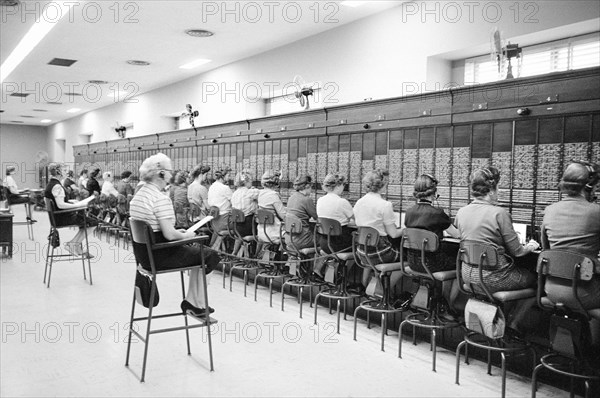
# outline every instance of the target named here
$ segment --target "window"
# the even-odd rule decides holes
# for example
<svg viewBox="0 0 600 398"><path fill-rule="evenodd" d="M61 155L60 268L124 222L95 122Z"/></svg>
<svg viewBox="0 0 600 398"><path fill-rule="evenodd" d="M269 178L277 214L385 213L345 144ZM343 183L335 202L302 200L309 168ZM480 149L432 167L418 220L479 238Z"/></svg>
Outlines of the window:
<svg viewBox="0 0 600 398"><path fill-rule="evenodd" d="M520 58L511 59L513 77L526 77L562 71L592 67L600 65L600 32L596 33L537 45L524 47ZM465 60L465 67L464 80L466 85L486 83L495 81L504 80L507 74L507 61L499 66L496 60L492 60L489 54Z"/></svg>

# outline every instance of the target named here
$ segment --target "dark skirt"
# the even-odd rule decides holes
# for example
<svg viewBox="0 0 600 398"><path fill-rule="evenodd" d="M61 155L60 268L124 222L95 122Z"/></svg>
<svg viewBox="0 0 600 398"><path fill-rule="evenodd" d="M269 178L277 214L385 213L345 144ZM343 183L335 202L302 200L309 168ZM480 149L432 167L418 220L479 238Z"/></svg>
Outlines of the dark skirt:
<svg viewBox="0 0 600 398"><path fill-rule="evenodd" d="M254 216L255 215L251 214L246 216L244 222L242 223L238 223L237 226L237 230L242 237L249 236L253 235L253 230Z"/></svg>
<svg viewBox="0 0 600 398"><path fill-rule="evenodd" d="M337 252L342 251L351 251L352 249L353 229L347 226L342 226L342 235L336 236L331 237L331 246L333 250ZM319 234L319 243L320 249L327 253L331 253L328 243L327 236Z"/></svg>
<svg viewBox="0 0 600 398"><path fill-rule="evenodd" d="M182 268L199 264L201 259L201 250L204 250L204 257L206 268L206 274L210 273L216 267L220 261L219 256L214 252L206 247L202 249L198 243L153 251L156 270L164 270ZM151 270L150 262L147 251L146 245L133 242L134 253L137 263L142 265L145 270ZM155 232L155 242L159 243L168 242L160 232Z"/></svg>

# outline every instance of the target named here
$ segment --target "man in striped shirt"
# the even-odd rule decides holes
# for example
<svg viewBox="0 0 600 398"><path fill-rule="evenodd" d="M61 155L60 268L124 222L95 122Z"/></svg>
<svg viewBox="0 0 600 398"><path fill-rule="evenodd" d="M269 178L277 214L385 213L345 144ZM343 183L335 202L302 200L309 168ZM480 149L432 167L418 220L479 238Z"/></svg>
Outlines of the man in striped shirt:
<svg viewBox="0 0 600 398"><path fill-rule="evenodd" d="M130 204L130 218L143 221L150 225L155 234L155 243L172 241L196 237L195 232L188 232L175 229L175 214L172 202L164 190L172 176L171 161L166 155L159 153L146 159L140 167L140 179L145 182L134 196ZM174 269L199 264L202 248L197 244L158 250L153 253L156 267L158 269ZM204 316L207 310L204 295L204 289L199 268L191 269L188 291L185 299L181 304L182 312L189 312L197 316ZM149 261L145 245L134 242L133 246L136 259L145 269L150 269ZM219 256L205 248L205 256L206 274L210 273L220 260ZM215 310L209 307L210 313Z"/></svg>

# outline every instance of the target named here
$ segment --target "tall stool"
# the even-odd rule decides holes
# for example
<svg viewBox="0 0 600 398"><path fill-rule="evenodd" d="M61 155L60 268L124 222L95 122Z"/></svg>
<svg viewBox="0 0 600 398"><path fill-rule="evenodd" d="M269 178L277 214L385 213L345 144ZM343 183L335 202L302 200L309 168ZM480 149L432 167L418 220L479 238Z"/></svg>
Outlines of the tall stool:
<svg viewBox="0 0 600 398"><path fill-rule="evenodd" d="M275 213L269 210L263 209L258 209L255 218L257 222L258 226L254 226L254 237L258 243L256 252L257 256L261 252L266 253L263 258L257 259L269 262L271 258L265 258L270 256L270 253L279 250L279 244L273 241L267 233L266 226L275 224ZM268 280L269 286L269 299L270 307L272 307L272 289L273 281L279 280L283 283L289 276L283 269L283 264L276 262L271 265L267 264L261 264L261 271L256 274L254 281L254 301L257 301L257 297L258 283L260 279ZM268 238L268 242L260 241L257 234L256 228L263 228L264 235ZM279 238L282 243L281 228L280 228ZM267 252L264 251L265 247L267 248Z"/></svg>
<svg viewBox="0 0 600 398"><path fill-rule="evenodd" d="M401 252L400 258L404 258L405 249L420 251L420 256L421 265L425 272L419 272L402 263L402 275L419 281L419 290L409 307L416 312L410 315L399 325L399 348L398 355L401 359L402 341L402 331L405 324L413 325L413 344L416 345L416 337L415 328L423 328L431 330L432 370L436 371L436 331L461 326L458 322L445 321L439 317L439 309L443 302L442 289L442 283L456 279L456 270L432 272L427 264L427 255L440 252L440 243L437 234L423 229L406 228L402 231Z"/></svg>
<svg viewBox="0 0 600 398"><path fill-rule="evenodd" d="M188 355L191 355L189 333L190 329L201 327L208 327L218 321L210 316L198 317L186 312L181 312L157 315L153 314L153 305L157 289L156 279L158 275L176 272L180 273L182 296L185 300L184 271L199 268L204 289L204 297L206 308L209 308L208 302L207 287L204 259L204 252L201 251L200 263L196 265L187 267L163 270L156 270L153 251L185 245L206 240L207 236L198 236L193 238L163 243L155 243L152 228L143 221L130 219L133 242L146 245L151 271L145 270L137 257L138 270L152 280L148 310L148 316L135 317L136 300L135 287L132 302L132 307L129 326L127 350L125 366L129 367L129 360L132 334L136 335L144 344L144 353L140 381L144 383L150 335L175 331L185 330ZM157 329L152 329L151 324L153 319L174 317L184 316L184 326ZM207 329L207 336L209 352L210 370L214 370L213 362L211 333ZM141 333L136 330L134 322L147 321L145 333ZM198 324L188 325L188 316L198 321Z"/></svg>
<svg viewBox="0 0 600 398"><path fill-rule="evenodd" d="M571 381L570 397L574 397L574 379L583 380L585 384L585 398L591 397L590 388L592 382L597 384L600 380L600 369L592 367L584 355L586 348L584 342L587 332L586 324L593 318L600 319L600 309L585 310L578 295L578 288L581 282L591 281L597 274L594 265L594 261L590 258L574 252L556 250L545 250L539 255L537 268L538 278L537 299L539 307L552 314L550 333L551 352L541 358L539 365L534 368L532 379L532 397L535 398L536 394L538 373L544 368L561 375L570 377ZM560 299L544 297L545 285L548 280L571 284L571 295Z"/></svg>
<svg viewBox="0 0 600 398"><path fill-rule="evenodd" d="M244 290L244 298L247 294L248 276L249 272L257 272L261 267L259 264L251 260L252 256L250 247L252 242L255 242L255 238L253 235L241 236L237 229L237 225L242 223L246 220L243 211L234 208L231 213L230 220L231 221L228 225L229 235L233 237L235 242L234 245L233 254L235 261L230 268L229 273L229 287L232 292L232 284L233 270L243 270Z"/></svg>
<svg viewBox="0 0 600 398"><path fill-rule="evenodd" d="M501 369L502 383L501 396L505 398L506 388L506 355L521 355L528 352L532 353L533 363L532 369L536 363L535 352L529 343L514 339L509 333L505 334L503 328L496 328L494 323L486 322L488 318L504 320L503 306L509 302L535 297L535 290L531 288L509 291L499 291L492 294L483 279L483 268L496 268L499 261L496 246L473 241L462 241L457 257L457 275L459 290L470 297L467 307L482 309L479 313L465 314L465 320L467 332L462 342L456 348L456 376L455 383L459 384L460 351L465 346L465 361L468 365L468 345L486 350L488 354L488 374L491 375L491 352L500 352L501 360ZM480 293L471 285L464 284L461 273L463 262L478 268L478 284L484 292Z"/></svg>
<svg viewBox="0 0 600 398"><path fill-rule="evenodd" d="M222 267L221 271L223 276L222 285L224 290L228 266L232 266L237 260L232 257L227 255L227 250L226 239L230 237L233 238L229 232L229 222L227 222L228 229L224 230L218 230L215 226L220 220L221 217L230 217L230 213L225 216L220 215L219 207L213 206L209 208L209 215L213 217L210 223L211 241L210 245L213 250L220 252L221 258L220 263Z"/></svg>
<svg viewBox="0 0 600 398"><path fill-rule="evenodd" d="M281 310L284 311L285 291L285 286L297 287L297 298L299 305L299 315L302 319L303 311L303 292L306 287L309 292L309 306L312 307L312 290L316 287L320 290L326 283L312 280L312 269L310 259L317 253L314 247L299 249L298 250L294 242L294 234L299 234L302 230L302 222L297 216L290 214L286 214L286 218L284 224L286 233L290 241L286 243L282 238L281 242L285 245L285 249L289 256L293 256L299 260L296 275L285 281L282 286Z"/></svg>
<svg viewBox="0 0 600 398"><path fill-rule="evenodd" d="M367 253L372 252L377 250L379 239L379 234L376 229L369 227L359 227L353 241L353 251L355 260L358 265L363 268L372 270L375 277L382 288L383 292L381 297L372 297L358 305L354 312L354 339L356 342L357 314L361 309L367 311L367 325L370 329L370 313L374 312L381 315L381 351L384 351L385 336L387 333L387 316L398 313L402 314L407 308L403 305L397 308L391 303L391 284L390 280L391 272L401 270L402 266L401 262L392 263L374 264L367 255L366 265L360 261L357 251L359 244L363 246Z"/></svg>
<svg viewBox="0 0 600 398"><path fill-rule="evenodd" d="M54 206L53 201L45 197L45 205L48 215L51 227L48 237L48 245L46 255L45 267L43 283L46 283L47 276L47 286L49 289L53 263L61 261L71 261L74 259L80 258L82 262L83 276L87 281L85 263L87 262L89 273L89 284L93 285L92 277L92 273L90 261L87 228L84 227L85 239L85 248L81 255L65 254L54 254L58 246L54 244L53 239L59 240L59 234L58 229L63 228L68 228L74 225L57 225L55 215L79 215L82 219L85 225L87 225L86 209L77 209L57 210Z"/></svg>
<svg viewBox="0 0 600 398"><path fill-rule="evenodd" d="M11 209L13 205L20 204L24 204L25 208L26 216L26 221L21 221L13 222L13 225L26 225L28 233L28 237L30 240L34 240L33 229L33 225L36 221L32 219L31 207L30 203L29 194L25 195L19 196L20 201L17 203L13 203L11 200L11 194L8 188L2 185L1 187L3 194L6 199L7 208ZM28 202L23 202L26 198Z"/></svg>
<svg viewBox="0 0 600 398"><path fill-rule="evenodd" d="M332 248L331 237L338 237L342 235L342 227L339 221L327 218L319 217L317 222L316 231L320 234L327 236L328 247L330 254L321 249L319 252L321 256L327 256L338 262L338 275L341 267L341 278L337 279L335 287L323 290L316 295L314 303L315 310L314 323L316 326L318 308L317 303L319 297L326 297L329 301L330 314L331 312L331 300L336 300L337 320L337 333L340 334L340 306L343 301L344 320L346 320L346 304L348 300L353 300L358 299L362 296L356 292L348 290L347 286L348 280L347 281L348 269L353 265L354 255L352 252L337 252ZM316 246L317 234L315 234L315 250L317 250Z"/></svg>

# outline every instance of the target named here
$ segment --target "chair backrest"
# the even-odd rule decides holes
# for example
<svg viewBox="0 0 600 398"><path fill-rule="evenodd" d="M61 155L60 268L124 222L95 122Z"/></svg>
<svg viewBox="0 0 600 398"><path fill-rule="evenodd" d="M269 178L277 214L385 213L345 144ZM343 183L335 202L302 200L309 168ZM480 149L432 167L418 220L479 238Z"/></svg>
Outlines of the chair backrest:
<svg viewBox="0 0 600 398"><path fill-rule="evenodd" d="M48 214L49 220L52 228L56 228L56 224L54 216L54 212L56 209L54 203L51 199L45 197L44 200L46 210Z"/></svg>
<svg viewBox="0 0 600 398"><path fill-rule="evenodd" d="M419 276L424 276L433 280L434 278L426 263L426 253L433 253L438 251L440 247L440 244L438 235L430 231L416 228L405 228L402 230L401 243L400 248L401 258L404 258L404 249L415 250L420 252L420 258L421 264L426 273L426 274L413 270L409 273ZM402 265L402 273L409 275L405 267L405 263L403 260Z"/></svg>
<svg viewBox="0 0 600 398"><path fill-rule="evenodd" d="M239 209L232 208L230 219L233 223L244 223L245 221L245 216L243 211Z"/></svg>
<svg viewBox="0 0 600 398"><path fill-rule="evenodd" d="M273 211L265 209L258 209L256 215L256 219L258 224L262 224L271 225L275 223L275 215Z"/></svg>
<svg viewBox="0 0 600 398"><path fill-rule="evenodd" d="M150 226L144 221L130 218L130 226L131 234L133 242L140 244L147 244L151 242L149 231Z"/></svg>
<svg viewBox="0 0 600 398"><path fill-rule="evenodd" d="M363 245L366 247L377 247L379 240L379 234L377 230L371 227L359 227L357 232L356 243L359 245Z"/></svg>
<svg viewBox="0 0 600 398"><path fill-rule="evenodd" d="M340 222L336 220L328 218L319 217L317 223L317 232L323 235L334 236L342 236L342 227Z"/></svg>
<svg viewBox="0 0 600 398"><path fill-rule="evenodd" d="M7 204L7 206L10 206L9 193L8 188L1 183L0 184L0 200L6 200Z"/></svg>
<svg viewBox="0 0 600 398"><path fill-rule="evenodd" d="M220 209L216 206L211 206L209 209L209 215L213 217L213 221L217 219L218 218L220 213Z"/></svg>
<svg viewBox="0 0 600 398"><path fill-rule="evenodd" d="M579 297L577 288L580 281L590 281L595 273L593 260L586 256L575 252L564 250L555 249L553 250L545 250L540 253L537 264L538 282L537 296L538 304L541 308L552 310L562 309L561 310L577 312L588 316L587 312L584 307ZM556 297L548 297L543 299L545 288L545 284L548 279L553 280L561 279L562 280L571 281L571 296L558 298Z"/></svg>
<svg viewBox="0 0 600 398"><path fill-rule="evenodd" d="M457 267L457 280L459 290L464 294L477 297L493 303L497 303L493 297L483 278L483 270L496 268L499 262L498 250L494 245L476 241L465 240L460 242L460 248L457 255L456 265ZM463 262L478 270L478 284L486 295L482 296L470 285L467 291L463 285L464 281L462 278L462 264Z"/></svg>
<svg viewBox="0 0 600 398"><path fill-rule="evenodd" d="M358 227L358 230L354 233L353 246L352 246L355 263L361 267L373 270L375 276L379 279L380 277L380 273L372 262L369 256L365 256L367 264L365 265L358 254L358 250L359 246L363 246L367 254L369 250L376 249L379 242L379 234L377 230L371 227Z"/></svg>
<svg viewBox="0 0 600 398"><path fill-rule="evenodd" d="M286 214L285 221L285 231L289 234L297 234L302 232L302 223L300 219L300 218L292 214Z"/></svg>

